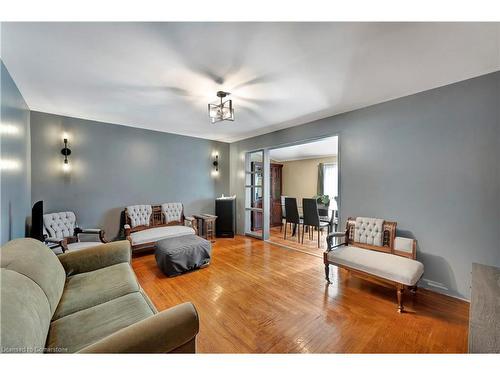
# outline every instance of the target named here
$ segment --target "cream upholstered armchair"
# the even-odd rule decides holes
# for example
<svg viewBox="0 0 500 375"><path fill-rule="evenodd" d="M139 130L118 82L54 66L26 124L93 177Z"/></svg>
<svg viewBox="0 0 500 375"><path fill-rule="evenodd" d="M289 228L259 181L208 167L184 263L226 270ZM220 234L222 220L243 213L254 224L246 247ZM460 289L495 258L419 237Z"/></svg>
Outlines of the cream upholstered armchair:
<svg viewBox="0 0 500 375"><path fill-rule="evenodd" d="M46 242L53 245L52 248L59 247L61 248L62 252L78 250L89 247L99 245L106 242L104 238L104 231L100 229L82 229L77 226L76 215L70 211L45 214L43 216L44 236Z"/></svg>

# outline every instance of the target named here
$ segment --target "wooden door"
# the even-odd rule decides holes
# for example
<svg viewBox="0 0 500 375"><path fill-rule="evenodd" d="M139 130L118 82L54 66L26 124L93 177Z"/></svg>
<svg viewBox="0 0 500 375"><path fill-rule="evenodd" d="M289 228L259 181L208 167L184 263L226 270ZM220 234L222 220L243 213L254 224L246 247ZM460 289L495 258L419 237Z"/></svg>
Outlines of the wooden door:
<svg viewBox="0 0 500 375"><path fill-rule="evenodd" d="M270 168L270 226L281 226L281 221L282 209L281 205L282 185L282 169L283 165L279 164L271 163ZM252 188L251 207L262 208L263 199L262 194L263 193L261 188ZM253 231L262 229L263 223L263 214L260 212L252 212L251 219L251 230ZM252 162L251 169L253 172L262 171L263 166L261 162ZM256 178L257 174L252 174L252 185L256 185L261 183Z"/></svg>
<svg viewBox="0 0 500 375"><path fill-rule="evenodd" d="M271 196L270 203L271 207L270 214L270 226L281 226L282 208L281 204L282 186L282 169L283 165L277 164L272 163L270 167L270 184L271 188L270 190Z"/></svg>

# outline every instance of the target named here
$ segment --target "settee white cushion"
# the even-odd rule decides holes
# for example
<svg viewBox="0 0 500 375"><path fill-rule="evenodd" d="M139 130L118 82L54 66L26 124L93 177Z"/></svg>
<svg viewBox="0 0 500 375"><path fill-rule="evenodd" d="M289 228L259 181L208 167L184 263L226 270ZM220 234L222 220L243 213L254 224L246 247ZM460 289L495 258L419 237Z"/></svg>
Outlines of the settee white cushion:
<svg viewBox="0 0 500 375"><path fill-rule="evenodd" d="M173 222L171 221L176 221L180 222L182 217L183 207L182 203L165 203L161 205L161 209L165 219L166 223Z"/></svg>
<svg viewBox="0 0 500 375"><path fill-rule="evenodd" d="M74 213L69 211L67 212L60 212L45 214L43 216L44 231L48 232L49 237L53 238L62 239L65 237L73 236L76 223L76 217Z"/></svg>
<svg viewBox="0 0 500 375"><path fill-rule="evenodd" d="M127 212L130 222L131 227L133 228L137 226L144 225L150 226L150 219L152 212L152 205L134 205L132 206L127 206Z"/></svg>
<svg viewBox="0 0 500 375"><path fill-rule="evenodd" d="M167 238L175 237L192 234L196 234L193 228L185 226L165 226L163 227L156 227L131 233L130 237L131 239L132 245L138 245L150 242L155 242Z"/></svg>
<svg viewBox="0 0 500 375"><path fill-rule="evenodd" d="M360 243L374 245L378 246L382 246L383 225L384 221L383 219L370 218L364 217L357 217L355 222L354 235L354 241Z"/></svg>
<svg viewBox="0 0 500 375"><path fill-rule="evenodd" d="M354 246L342 246L327 253L328 260L337 264L361 271L409 286L415 285L422 275L424 271L424 265L418 261L392 254L359 248Z"/></svg>

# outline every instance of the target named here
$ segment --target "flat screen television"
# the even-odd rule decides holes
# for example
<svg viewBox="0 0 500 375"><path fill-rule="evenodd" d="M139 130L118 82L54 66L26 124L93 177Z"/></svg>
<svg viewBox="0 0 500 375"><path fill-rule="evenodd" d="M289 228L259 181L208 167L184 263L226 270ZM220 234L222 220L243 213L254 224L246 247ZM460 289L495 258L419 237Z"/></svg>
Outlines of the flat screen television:
<svg viewBox="0 0 500 375"><path fill-rule="evenodd" d="M33 205L32 212L32 222L30 234L30 237L38 240L43 241L44 240L43 231L43 201L38 201Z"/></svg>

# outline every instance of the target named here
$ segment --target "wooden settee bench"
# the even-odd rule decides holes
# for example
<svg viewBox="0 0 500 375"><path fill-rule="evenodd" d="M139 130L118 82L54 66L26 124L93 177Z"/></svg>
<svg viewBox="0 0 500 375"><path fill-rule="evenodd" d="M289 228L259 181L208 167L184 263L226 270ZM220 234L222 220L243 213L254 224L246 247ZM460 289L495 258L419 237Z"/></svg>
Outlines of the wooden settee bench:
<svg viewBox="0 0 500 375"><path fill-rule="evenodd" d="M329 274L329 264L351 271L354 275L389 286L395 287L397 291L398 312L403 312L403 291L408 288L412 293L416 293L418 283L424 272L424 265L416 260L416 240L396 236L396 229L397 223L380 219L361 217L348 219L345 232L332 233L327 238L328 247L324 254L325 274L327 282L330 283ZM342 243L334 245L334 238L345 238Z"/></svg>
<svg viewBox="0 0 500 375"><path fill-rule="evenodd" d="M131 242L132 251L136 252L154 249L157 241L169 238L177 237L185 235L198 234L197 224L194 217L184 217L184 209L182 203L166 203L154 205L136 205L125 207L125 221L124 230L126 239Z"/></svg>

